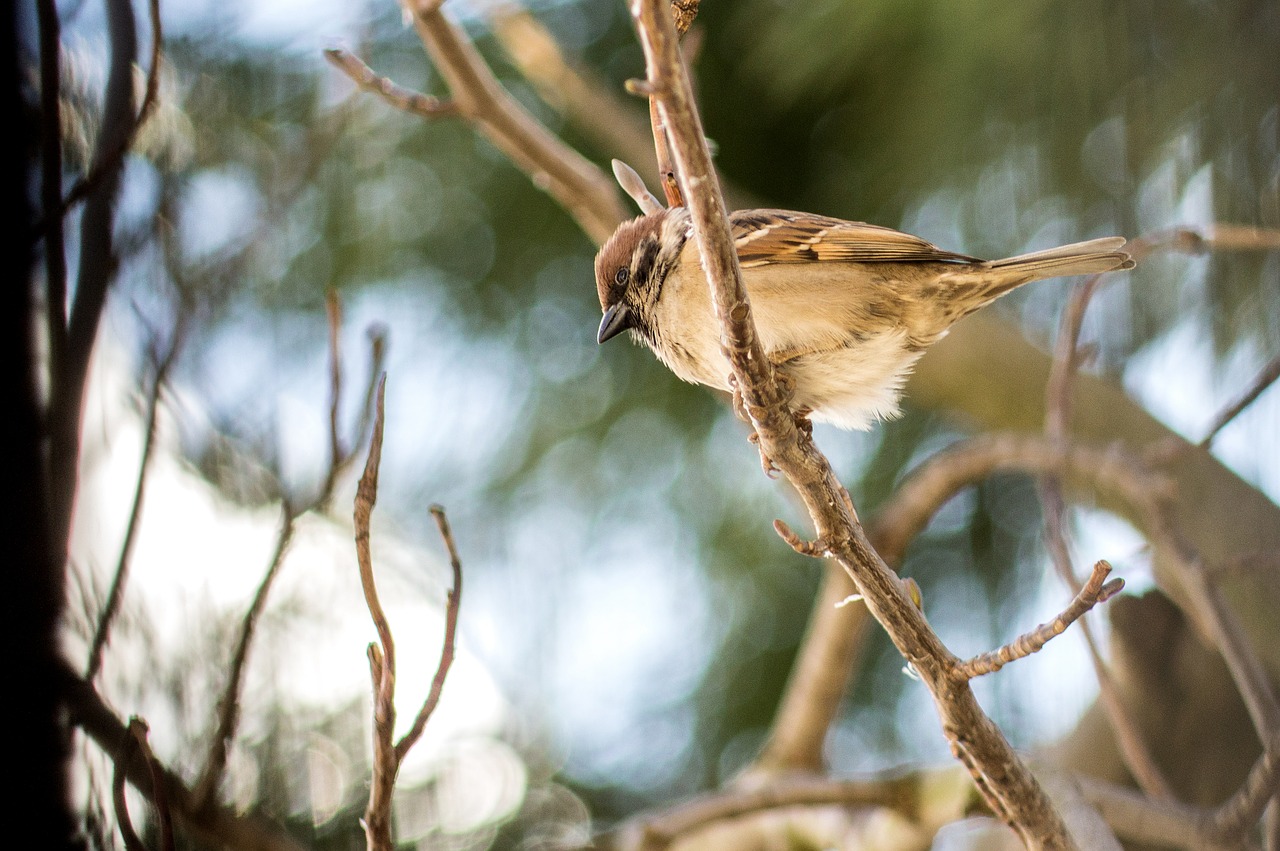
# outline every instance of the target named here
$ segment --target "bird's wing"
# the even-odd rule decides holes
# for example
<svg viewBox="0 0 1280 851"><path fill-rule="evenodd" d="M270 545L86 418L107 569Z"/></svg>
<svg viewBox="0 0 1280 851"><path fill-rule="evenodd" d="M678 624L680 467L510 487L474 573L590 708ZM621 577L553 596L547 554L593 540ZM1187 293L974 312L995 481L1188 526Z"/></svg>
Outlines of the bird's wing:
<svg viewBox="0 0 1280 851"><path fill-rule="evenodd" d="M747 268L776 264L820 262L980 262L973 258L943 250L920 238L884 227L782 210L746 210L732 213L730 219L741 266Z"/></svg>

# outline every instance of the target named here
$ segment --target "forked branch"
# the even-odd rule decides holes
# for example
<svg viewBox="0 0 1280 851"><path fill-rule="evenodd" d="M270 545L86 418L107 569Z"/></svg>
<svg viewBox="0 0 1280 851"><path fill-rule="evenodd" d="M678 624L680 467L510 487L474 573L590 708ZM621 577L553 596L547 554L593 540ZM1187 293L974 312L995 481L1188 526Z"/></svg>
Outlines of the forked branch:
<svg viewBox="0 0 1280 851"><path fill-rule="evenodd" d="M393 744L395 720L395 644L389 622L380 603L373 571L370 524L376 498L383 437L385 376L378 386L374 411L372 438L364 472L357 488L354 511L355 543L362 588L379 640L367 649L374 696L374 763L370 795L364 818L367 846L372 851L391 851L395 846L391 829L391 807L395 780L401 763L422 734L429 719L439 702L447 675L454 658L462 579L461 564L451 530L442 507L434 504L430 509L450 557L453 585L447 599L445 635L440 657L430 690L409 732Z"/></svg>
<svg viewBox="0 0 1280 851"><path fill-rule="evenodd" d="M681 187L691 215L701 263L708 277L725 348L744 406L759 436L760 449L797 489L827 550L849 572L872 613L932 692L954 751L969 768L992 809L1015 828L1030 848L1069 848L1072 844L1061 818L1043 790L994 724L983 714L965 680L954 675L958 661L934 634L898 579L870 546L843 487L809 436L799 431L758 341L726 217L726 212L679 51L669 9L661 0L634 0L631 6L646 59L648 87L668 128Z"/></svg>

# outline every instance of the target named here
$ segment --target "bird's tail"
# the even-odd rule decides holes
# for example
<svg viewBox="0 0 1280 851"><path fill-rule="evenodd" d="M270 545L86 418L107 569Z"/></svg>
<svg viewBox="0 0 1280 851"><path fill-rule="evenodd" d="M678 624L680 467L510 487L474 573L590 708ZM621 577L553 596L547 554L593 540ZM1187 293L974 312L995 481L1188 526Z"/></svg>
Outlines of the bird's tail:
<svg viewBox="0 0 1280 851"><path fill-rule="evenodd" d="M945 282L956 288L969 287L975 290L976 302L970 310L975 309L1025 283L1048 278L1092 274L1133 268L1136 262L1123 250L1126 240L1121 237L1106 237L966 267L957 270L944 277Z"/></svg>

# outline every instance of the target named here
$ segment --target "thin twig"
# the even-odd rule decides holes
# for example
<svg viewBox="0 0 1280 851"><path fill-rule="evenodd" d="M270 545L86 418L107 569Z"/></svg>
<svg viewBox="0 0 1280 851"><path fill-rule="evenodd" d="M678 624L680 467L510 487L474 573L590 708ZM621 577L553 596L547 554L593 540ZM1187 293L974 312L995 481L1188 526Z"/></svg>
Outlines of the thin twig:
<svg viewBox="0 0 1280 851"><path fill-rule="evenodd" d="M279 531L267 569L242 620L235 649L232 656L226 685L218 703L216 728L212 735L206 759L193 793L198 806L207 807L213 803L226 766L231 741L235 735L240 717L240 699L249 652L256 633L256 627L275 579L278 575L296 528L297 513L287 500L282 506Z"/></svg>
<svg viewBox="0 0 1280 851"><path fill-rule="evenodd" d="M110 631L122 603L143 506L147 481L156 438L160 396L185 335L187 311L179 309L178 317L164 353L155 359L153 382L147 395L144 438L130 513L107 600L99 616L86 667L86 677L92 680L100 670L104 650L109 639Z"/></svg>
<svg viewBox="0 0 1280 851"><path fill-rule="evenodd" d="M958 673L968 679L996 672L1009 663L1038 652L1052 639L1063 633L1069 626L1097 604L1104 602L1123 589L1124 583L1121 578L1103 584L1112 567L1105 561L1098 561L1095 565L1091 577L1070 605L1053 620L1040 626L998 649L975 657L963 663L960 667Z"/></svg>
<svg viewBox="0 0 1280 851"><path fill-rule="evenodd" d="M339 352L341 309L335 293L330 293L327 308L330 384L329 427L330 463L317 493L304 505L287 498L282 503L281 525L268 566L243 619L230 665L227 683L218 705L218 719L205 764L195 788L196 800L206 806L211 803L225 768L230 743L236 732L240 717L240 699L249 651L256 633L256 626L281 568L296 528L297 519L308 512L325 508L331 500L340 472L346 468L354 454L354 447L344 450L338 432L338 412L341 406L342 385ZM380 371L385 348L385 336L379 331L370 331L371 365ZM362 435L373 397L373 379L378 373L371 373L358 433Z"/></svg>
<svg viewBox="0 0 1280 851"><path fill-rule="evenodd" d="M1280 784L1280 733L1265 745L1263 753L1255 763L1239 790L1230 798L1218 807L1207 819L1207 828L1226 843L1239 842L1258 821Z"/></svg>
<svg viewBox="0 0 1280 851"><path fill-rule="evenodd" d="M1072 389L1080 362L1079 339L1087 308L1103 277L1095 274L1073 289L1061 321L1045 394L1046 402L1045 431L1050 440L1060 443L1067 442L1071 411ZM1100 700L1111 724L1122 759L1142 789L1155 797L1170 800L1175 798L1172 788L1151 753L1136 721L1125 705L1118 688L1103 658L1089 622L1083 620L1080 625L1099 686ZM1066 530L1066 512L1059 476L1047 475L1040 478L1039 491L1044 514L1045 541L1057 573L1073 592L1079 593L1081 588L1072 564Z"/></svg>
<svg viewBox="0 0 1280 851"><path fill-rule="evenodd" d="M648 851L665 847L678 838L716 822L788 807L815 807L834 804L849 807L886 808L911 821L919 819L920 787L928 783L923 774L905 774L881 779L838 779L826 777L792 776L759 788L732 789L704 794L681 802L660 812L650 813L628 820L614 829L595 838L595 846L606 849L644 849Z"/></svg>
<svg viewBox="0 0 1280 851"><path fill-rule="evenodd" d="M117 142L113 148L105 151L103 156L96 158L90 170L75 183L56 209L55 218L64 217L70 208L84 199L109 175L118 172L123 164L123 160L141 128L154 112L157 103L163 39L159 6L159 0L149 0L148 8L152 34L152 47L143 100L134 119L129 135ZM37 234L48 228L54 221L49 218L50 210L46 210L44 220L37 224Z"/></svg>
<svg viewBox="0 0 1280 851"><path fill-rule="evenodd" d="M408 752L422 735L426 724L439 702L447 674L454 659L456 635L462 585L461 563L453 536L443 507L439 505L431 505L430 510L449 555L453 579L453 586L447 597L445 635L438 665L429 693L411 728L395 746L396 761L403 761Z"/></svg>
<svg viewBox="0 0 1280 851"><path fill-rule="evenodd" d="M385 374L379 383L376 397L373 430L365 469L358 484L354 508L355 544L363 593L380 642L369 644L368 653L374 692L374 767L370 796L364 818L368 849L388 851L394 847L391 834L391 814L392 794L399 761L392 739L396 715L394 704L395 676L395 645L389 624L379 599L374 578L370 544L370 520L375 503L383 437L385 382Z"/></svg>
<svg viewBox="0 0 1280 851"><path fill-rule="evenodd" d="M115 757L112 788L115 816L126 851L147 851L145 845L134 829L128 808L125 792L125 779L128 768L138 750L139 738L136 734L136 730L139 725L146 726L136 717L132 717L119 749Z"/></svg>
<svg viewBox="0 0 1280 851"><path fill-rule="evenodd" d="M1277 355L1263 367L1244 393L1218 413L1208 428L1205 435L1197 445L1201 448L1208 448L1220 431L1253 402L1280 377L1280 355Z"/></svg>
<svg viewBox="0 0 1280 851"><path fill-rule="evenodd" d="M931 513L920 511L922 506L939 505L967 483L1002 469L1062 476L1086 483L1094 492L1108 495L1123 504L1127 515L1152 542L1166 573L1163 583L1209 642L1220 651L1262 741L1269 741L1280 726L1280 707L1265 669L1249 643L1241 624L1212 579L1201 557L1181 534L1169 515L1170 486L1132 455L1113 447L1104 452L1075 445L1063 446L1040 438L1006 435L973 438L934 456L904 482L895 501L894 534L912 537Z"/></svg>
<svg viewBox="0 0 1280 851"><path fill-rule="evenodd" d="M342 48L328 48L323 51L325 58L350 78L360 90L373 93L392 106L406 112L428 118L457 115L459 111L455 103L403 87L386 77L377 74L356 55Z"/></svg>
<svg viewBox="0 0 1280 851"><path fill-rule="evenodd" d="M251 848L263 851L303 851L303 847L272 822L259 815L237 813L234 809L216 804L206 808L195 808L193 796L177 775L156 761L148 768L135 762L124 768L127 781L162 810L168 809L190 839L207 847ZM83 679L64 662L57 671L70 723L82 730L107 754L116 754L129 734L127 727L104 702L88 680ZM159 802L163 799L168 803L163 807Z"/></svg>
<svg viewBox="0 0 1280 851"><path fill-rule="evenodd" d="M597 243L603 243L627 216L612 182L603 172L547 130L500 85L469 39L440 12L437 0L401 0L412 15L416 30L446 83L460 114L468 120L540 188L547 192L572 215L585 232Z"/></svg>

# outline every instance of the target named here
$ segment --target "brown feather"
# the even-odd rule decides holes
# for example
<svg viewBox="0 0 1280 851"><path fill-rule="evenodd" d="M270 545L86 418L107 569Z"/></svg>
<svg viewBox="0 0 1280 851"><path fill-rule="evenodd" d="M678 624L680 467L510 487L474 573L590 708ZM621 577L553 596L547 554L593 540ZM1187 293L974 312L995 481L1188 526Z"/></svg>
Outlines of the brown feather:
<svg viewBox="0 0 1280 851"><path fill-rule="evenodd" d="M817 262L929 262L970 263L981 262L974 258L943 250L921 238L879 226L781 210L752 210L735 212L730 217L740 262L744 269L766 265Z"/></svg>

